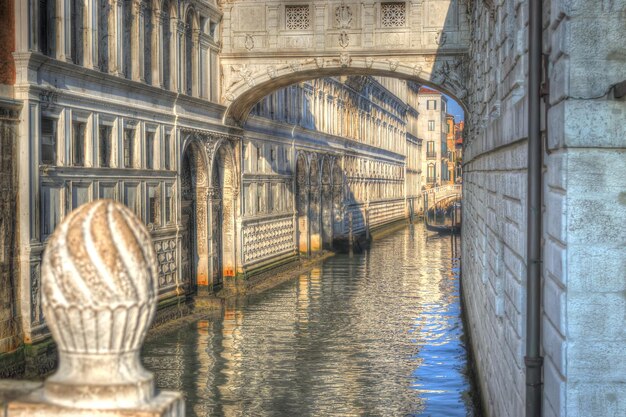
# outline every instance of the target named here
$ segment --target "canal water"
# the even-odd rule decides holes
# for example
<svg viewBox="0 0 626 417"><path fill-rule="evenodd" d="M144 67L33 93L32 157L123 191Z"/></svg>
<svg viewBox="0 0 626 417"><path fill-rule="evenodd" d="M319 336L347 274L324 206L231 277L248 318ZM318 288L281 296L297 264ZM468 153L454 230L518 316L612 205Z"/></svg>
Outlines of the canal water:
<svg viewBox="0 0 626 417"><path fill-rule="evenodd" d="M471 400L459 299L459 239L429 235L421 224L410 226L374 242L367 253L332 257L313 270L264 293L227 307L220 317L194 322L161 334L145 344L143 354L145 366L154 372L158 388L183 391L188 416L475 416Z"/></svg>

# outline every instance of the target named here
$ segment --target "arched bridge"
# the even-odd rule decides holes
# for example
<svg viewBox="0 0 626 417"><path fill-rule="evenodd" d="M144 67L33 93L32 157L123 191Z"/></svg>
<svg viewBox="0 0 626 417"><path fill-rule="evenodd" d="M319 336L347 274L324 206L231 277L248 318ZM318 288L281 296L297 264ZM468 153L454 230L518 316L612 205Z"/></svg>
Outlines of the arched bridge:
<svg viewBox="0 0 626 417"><path fill-rule="evenodd" d="M222 70L222 99L227 108L224 121L243 125L252 106L269 93L291 84L320 77L347 75L373 75L409 79L435 87L462 102L465 97L466 57L469 46L469 26L467 14L467 2L463 0L414 0L403 2L360 1L322 2L297 2L291 5L275 1L232 0L223 2L223 47L220 59Z"/></svg>
<svg viewBox="0 0 626 417"><path fill-rule="evenodd" d="M462 185L458 184L450 184L428 189L423 192L424 198L425 210L436 205L438 202L458 196L460 198L462 194Z"/></svg>

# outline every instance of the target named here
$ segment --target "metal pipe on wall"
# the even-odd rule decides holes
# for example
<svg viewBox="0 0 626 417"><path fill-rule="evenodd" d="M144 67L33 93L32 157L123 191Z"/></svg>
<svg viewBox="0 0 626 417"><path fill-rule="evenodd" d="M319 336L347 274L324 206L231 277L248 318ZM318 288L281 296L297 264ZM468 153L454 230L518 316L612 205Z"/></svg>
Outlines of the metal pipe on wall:
<svg viewBox="0 0 626 417"><path fill-rule="evenodd" d="M540 354L541 342L540 336L541 312L541 269L542 177L541 105L542 61L542 16L543 0L529 0L529 51L528 130L528 195L527 218L527 269L526 354L525 358L526 372L526 417L540 417L542 410L542 371L543 359Z"/></svg>

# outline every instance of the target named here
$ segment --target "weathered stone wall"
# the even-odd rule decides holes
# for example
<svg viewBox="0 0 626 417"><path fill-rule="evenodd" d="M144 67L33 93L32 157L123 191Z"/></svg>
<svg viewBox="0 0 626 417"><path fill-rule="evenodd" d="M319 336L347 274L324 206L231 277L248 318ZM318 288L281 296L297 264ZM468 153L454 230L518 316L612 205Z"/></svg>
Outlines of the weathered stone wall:
<svg viewBox="0 0 626 417"><path fill-rule="evenodd" d="M22 334L18 301L18 286L17 282L18 272L18 241L16 207L17 194L16 179L16 168L14 161L16 155L17 127L19 112L19 106L15 102L0 100L0 360L3 365L0 369L0 377L8 377L21 373L23 365L21 352Z"/></svg>
<svg viewBox="0 0 626 417"><path fill-rule="evenodd" d="M575 1L544 1L544 50L549 56L549 109L544 153L543 282L542 341L544 360L543 416L614 416L626 414L626 347L623 320L626 311L624 270L626 255L625 211L626 133L624 121L626 102L615 98L611 86L626 78L625 1ZM485 408L488 416L516 416L524 414L525 296L527 123L526 119L528 2L516 0L474 2L471 14L473 26L470 68L475 68L468 81L472 89L469 100L471 126L465 151L463 287L471 335Z"/></svg>

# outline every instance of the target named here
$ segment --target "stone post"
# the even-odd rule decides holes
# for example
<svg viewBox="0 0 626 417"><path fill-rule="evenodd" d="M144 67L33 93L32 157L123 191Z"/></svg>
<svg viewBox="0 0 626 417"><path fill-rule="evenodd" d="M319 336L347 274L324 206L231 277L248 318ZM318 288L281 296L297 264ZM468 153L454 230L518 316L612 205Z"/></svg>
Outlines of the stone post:
<svg viewBox="0 0 626 417"><path fill-rule="evenodd" d="M139 415L179 417L184 416L184 404L180 393L162 392L155 396L153 376L141 366L140 349L147 330L155 314L158 291L158 277L156 257L150 235L140 220L125 206L111 200L99 200L85 205L70 214L57 228L48 242L42 265L42 302L47 324L58 347L59 355L59 369L43 383L43 387L8 404L6 415L10 417L41 416L122 416Z"/></svg>

